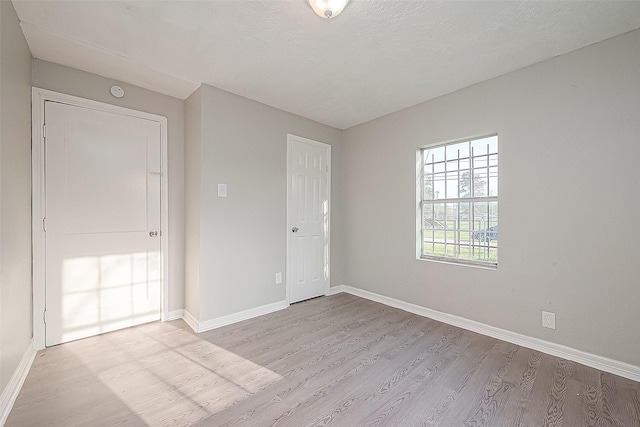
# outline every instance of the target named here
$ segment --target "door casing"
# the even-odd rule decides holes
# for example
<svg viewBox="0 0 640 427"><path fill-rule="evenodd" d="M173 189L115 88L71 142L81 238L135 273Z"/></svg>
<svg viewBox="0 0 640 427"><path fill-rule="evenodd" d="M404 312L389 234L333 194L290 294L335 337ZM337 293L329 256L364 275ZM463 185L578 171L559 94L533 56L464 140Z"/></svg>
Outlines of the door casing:
<svg viewBox="0 0 640 427"><path fill-rule="evenodd" d="M45 234L44 230L45 202L44 146L45 142L43 128L45 121L45 101L52 101L112 113L125 115L160 122L161 152L161 166L162 170L161 183L161 234L160 238L162 270L161 281L161 320L167 320L169 316L169 297L168 286L169 268L167 256L167 250L169 241L168 218L168 198L167 121L165 117L121 107L34 87L32 91L32 217L33 271L33 345L36 350L45 349L45 313L46 303Z"/></svg>
<svg viewBox="0 0 640 427"><path fill-rule="evenodd" d="M328 210L328 228L327 233L328 261L329 265L328 272L329 272L325 292L325 296L329 292L331 284L331 267L330 263L331 257L330 245L331 225L331 146L327 144L290 134L287 134L287 201L286 212L287 218L286 222L287 226L286 231L286 297L287 304L291 304L290 291L291 286L290 275L290 271L291 265L290 261L292 250L290 241L291 227L292 227L290 213L290 180L292 156L291 151L292 143L296 142L308 144L327 150L327 188Z"/></svg>

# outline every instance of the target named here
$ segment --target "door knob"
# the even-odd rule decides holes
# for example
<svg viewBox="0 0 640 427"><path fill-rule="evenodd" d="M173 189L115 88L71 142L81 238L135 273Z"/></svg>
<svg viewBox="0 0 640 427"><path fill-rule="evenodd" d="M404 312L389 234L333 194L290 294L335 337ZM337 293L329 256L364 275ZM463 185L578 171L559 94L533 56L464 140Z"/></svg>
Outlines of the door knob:
<svg viewBox="0 0 640 427"><path fill-rule="evenodd" d="M153 238L158 236L158 232L157 230L153 230L149 232L149 236Z"/></svg>
<svg viewBox="0 0 640 427"><path fill-rule="evenodd" d="M300 230L296 227L293 227L291 231L294 233L298 232Z"/></svg>

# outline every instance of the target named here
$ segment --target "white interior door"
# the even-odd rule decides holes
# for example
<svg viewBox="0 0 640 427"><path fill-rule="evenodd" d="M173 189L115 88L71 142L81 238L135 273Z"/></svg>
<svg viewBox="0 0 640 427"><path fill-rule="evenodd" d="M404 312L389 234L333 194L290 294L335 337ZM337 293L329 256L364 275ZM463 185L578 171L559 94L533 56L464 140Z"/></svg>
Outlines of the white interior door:
<svg viewBox="0 0 640 427"><path fill-rule="evenodd" d="M160 210L161 172L161 135L160 122L48 101L45 105L45 201L46 209L45 238L46 298L45 333L48 346L159 319L161 294Z"/></svg>
<svg viewBox="0 0 640 427"><path fill-rule="evenodd" d="M294 136L288 135L288 219L289 226L287 287L289 303L293 303L326 294L329 288L329 230L330 170L330 146L325 144Z"/></svg>

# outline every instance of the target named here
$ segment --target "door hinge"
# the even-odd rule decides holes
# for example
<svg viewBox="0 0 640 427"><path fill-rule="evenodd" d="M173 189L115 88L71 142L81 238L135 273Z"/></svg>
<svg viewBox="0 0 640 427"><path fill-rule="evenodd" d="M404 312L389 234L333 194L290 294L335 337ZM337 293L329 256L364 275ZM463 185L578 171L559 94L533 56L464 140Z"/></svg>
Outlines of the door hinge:
<svg viewBox="0 0 640 427"><path fill-rule="evenodd" d="M45 231L46 233L46 218L43 218L42 223L44 233Z"/></svg>
<svg viewBox="0 0 640 427"><path fill-rule="evenodd" d="M47 311L45 310L43 314L43 320L46 325L47 322Z"/></svg>
<svg viewBox="0 0 640 427"><path fill-rule="evenodd" d="M46 124L43 124L43 138L46 138Z"/></svg>

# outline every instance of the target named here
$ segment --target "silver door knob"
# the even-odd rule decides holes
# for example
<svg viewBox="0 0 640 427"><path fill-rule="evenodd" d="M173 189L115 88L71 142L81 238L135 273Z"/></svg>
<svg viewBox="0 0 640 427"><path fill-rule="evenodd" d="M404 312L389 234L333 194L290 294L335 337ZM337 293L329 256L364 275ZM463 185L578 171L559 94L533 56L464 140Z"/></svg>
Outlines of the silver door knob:
<svg viewBox="0 0 640 427"><path fill-rule="evenodd" d="M293 227L291 231L294 233L298 232L300 230L296 227Z"/></svg>
<svg viewBox="0 0 640 427"><path fill-rule="evenodd" d="M154 230L153 230L149 232L149 236L153 238L158 236L158 231Z"/></svg>

